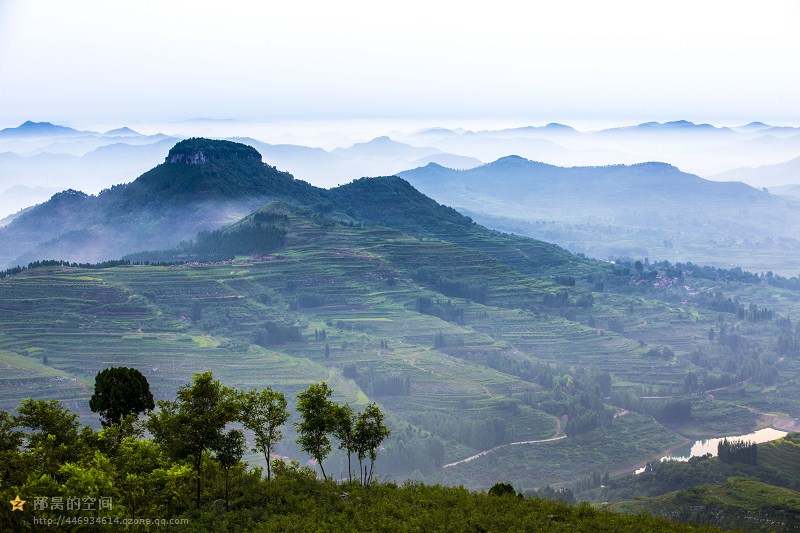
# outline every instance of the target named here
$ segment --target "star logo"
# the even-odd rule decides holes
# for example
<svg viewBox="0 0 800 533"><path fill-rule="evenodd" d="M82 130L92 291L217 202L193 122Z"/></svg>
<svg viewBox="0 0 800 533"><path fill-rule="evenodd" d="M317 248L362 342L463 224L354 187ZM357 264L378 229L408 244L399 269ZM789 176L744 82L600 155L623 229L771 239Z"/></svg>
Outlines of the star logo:
<svg viewBox="0 0 800 533"><path fill-rule="evenodd" d="M19 496L20 495L17 495L15 500L11 500L10 502L12 506L12 512L15 511L24 511L23 507L26 502L25 500L21 500Z"/></svg>

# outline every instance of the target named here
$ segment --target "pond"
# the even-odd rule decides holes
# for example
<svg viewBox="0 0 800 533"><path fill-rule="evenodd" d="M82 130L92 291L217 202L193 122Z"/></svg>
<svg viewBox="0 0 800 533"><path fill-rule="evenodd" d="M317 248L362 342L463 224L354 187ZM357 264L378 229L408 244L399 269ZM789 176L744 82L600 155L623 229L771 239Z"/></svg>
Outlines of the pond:
<svg viewBox="0 0 800 533"><path fill-rule="evenodd" d="M692 457L698 457L709 453L713 456L717 456L718 444L726 438L730 441L739 440L760 443L772 441L784 437L787 432L771 428L765 428L748 434L700 440L675 450L669 455L662 457L660 461L687 461ZM639 475L644 471L645 467L641 467L634 472Z"/></svg>

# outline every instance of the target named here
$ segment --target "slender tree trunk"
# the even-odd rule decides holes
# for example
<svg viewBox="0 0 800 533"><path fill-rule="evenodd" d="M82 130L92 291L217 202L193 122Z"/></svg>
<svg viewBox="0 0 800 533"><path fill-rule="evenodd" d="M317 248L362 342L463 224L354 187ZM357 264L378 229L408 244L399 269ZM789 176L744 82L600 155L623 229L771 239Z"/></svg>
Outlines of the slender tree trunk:
<svg viewBox="0 0 800 533"><path fill-rule="evenodd" d="M265 450L265 457L267 461L268 479L269 482L271 479L271 464L270 466L271 458L271 451L269 445Z"/></svg>
<svg viewBox="0 0 800 533"><path fill-rule="evenodd" d="M363 470L363 465L361 457L359 455L359 466L360 482L363 486L364 483Z"/></svg>
<svg viewBox="0 0 800 533"><path fill-rule="evenodd" d="M322 461L318 459L318 463L323 475L323 480L326 480L327 478L322 463Z"/></svg>
<svg viewBox="0 0 800 533"><path fill-rule="evenodd" d="M196 466L197 474L196 500L196 505L198 509L200 508L201 496L201 464L202 452L200 452L199 457L201 458L197 460Z"/></svg>
<svg viewBox="0 0 800 533"><path fill-rule="evenodd" d="M349 482L353 483L352 482L352 478L351 459L351 454L349 450L348 451L348 476Z"/></svg>
<svg viewBox="0 0 800 533"><path fill-rule="evenodd" d="M372 483L371 482L373 475L374 461L375 460L371 459L369 473L368 483Z"/></svg>

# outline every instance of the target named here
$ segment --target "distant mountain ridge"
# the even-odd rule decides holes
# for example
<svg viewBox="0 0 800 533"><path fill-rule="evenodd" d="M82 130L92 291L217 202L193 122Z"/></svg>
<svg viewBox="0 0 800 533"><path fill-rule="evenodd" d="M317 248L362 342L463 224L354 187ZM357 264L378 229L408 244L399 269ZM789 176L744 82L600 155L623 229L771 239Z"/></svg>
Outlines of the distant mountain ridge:
<svg viewBox="0 0 800 533"><path fill-rule="evenodd" d="M5 128L0 131L0 137L20 136L24 137L47 136L67 136L82 135L88 133L68 127L53 124L49 122L39 122L27 121L17 127Z"/></svg>
<svg viewBox="0 0 800 533"><path fill-rule="evenodd" d="M215 228L239 219L269 199L283 199L313 203L321 200L320 190L262 163L260 154L251 147L227 141L211 141L204 139L189 139L178 143L170 150L164 162L144 174L130 184L111 187L94 197L72 189L59 193L46 202L25 211L0 230L0 263L25 262L31 258L62 257L73 260L101 260L120 256L130 251L174 245L181 239L193 238L200 230ZM90 242L89 253L81 252Z"/></svg>
<svg viewBox="0 0 800 533"><path fill-rule="evenodd" d="M753 270L781 269L792 274L800 271L800 263L796 259L800 244L795 238L800 230L800 203L788 197L777 196L742 183L709 181L665 163L651 162L635 164L586 167L558 167L512 155L470 170L456 171L433 164L398 174L422 192L443 203L465 212L486 226L542 239L597 258L632 256L701 262L717 261L721 267L720 255ZM772 249L771 264L761 260L759 254Z"/></svg>
<svg viewBox="0 0 800 533"><path fill-rule="evenodd" d="M429 195L447 197L451 204L461 205L469 193L484 193L496 198L517 202L525 198L558 201L568 194L570 202L593 204L599 207L618 208L616 204L632 200L625 195L632 194L640 199L649 197L652 202L687 201L686 195L713 195L718 199L761 201L767 194L744 184L712 182L684 172L667 163L651 162L629 165L615 165L596 167L562 167L529 160L518 156L507 156L485 165L465 171L454 171L432 163L424 167L399 174ZM472 210L477 206L464 205Z"/></svg>
<svg viewBox="0 0 800 533"><path fill-rule="evenodd" d="M279 200L314 211L353 221L386 226L414 235L447 239L511 264L525 259L528 265L552 265L576 260L572 255L554 245L497 234L474 224L472 220L422 194L403 179L393 176L361 179L330 190L318 188L263 163L258 150L235 142L192 138L177 143L169 152L164 161L129 184L115 186L94 197L72 189L56 194L49 201L24 211L0 230L0 263L12 266L36 260L55 257L73 261L102 261L141 251L173 248L179 241L193 239L201 231L219 228L236 221L272 200Z"/></svg>
<svg viewBox="0 0 800 533"><path fill-rule="evenodd" d="M800 156L791 160L781 163L770 165L766 165L754 168L741 168L728 171L712 176L716 180L757 180L769 187L800 184Z"/></svg>
<svg viewBox="0 0 800 533"><path fill-rule="evenodd" d="M366 176L388 175L404 170L411 169L430 162L435 162L453 168L471 168L484 164L480 159L446 152L436 148L415 146L397 141L387 136L380 136L366 142L356 143L348 147L339 147L330 151L317 147L310 147L288 144L270 144L248 137L241 138L233 137L226 140L244 143L257 149L267 161L279 168L288 170L301 179L331 186Z"/></svg>

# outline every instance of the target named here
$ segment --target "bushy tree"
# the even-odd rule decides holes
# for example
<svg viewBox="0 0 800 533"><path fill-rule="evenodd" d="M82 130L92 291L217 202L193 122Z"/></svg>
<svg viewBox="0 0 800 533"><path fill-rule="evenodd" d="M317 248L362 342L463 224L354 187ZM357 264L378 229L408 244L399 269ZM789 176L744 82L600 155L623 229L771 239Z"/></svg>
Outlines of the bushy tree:
<svg viewBox="0 0 800 533"><path fill-rule="evenodd" d="M284 437L280 428L288 419L287 402L283 393L273 391L270 387L258 391L254 389L247 392L244 397L242 404L241 421L246 428L254 432L256 447L252 450L262 452L267 462L267 478L271 481L271 453L276 443Z"/></svg>
<svg viewBox="0 0 800 533"><path fill-rule="evenodd" d="M16 429L18 425L17 420L9 413L5 411L0 411L0 452L17 450L22 445L23 439L23 434L20 430Z"/></svg>
<svg viewBox="0 0 800 533"><path fill-rule="evenodd" d="M79 428L78 416L70 411L59 402L54 400L34 400L29 398L21 401L17 411L16 423L23 428L30 430L27 434L26 447L41 463L45 472L51 473L61 464L74 461L81 457L83 445Z"/></svg>
<svg viewBox="0 0 800 533"><path fill-rule="evenodd" d="M101 422L104 427L119 423L125 415L139 414L147 410L152 410L155 406L149 384L145 376L138 369L125 367L110 367L98 373L95 379L95 389L89 403L91 411L100 413Z"/></svg>
<svg viewBox="0 0 800 533"><path fill-rule="evenodd" d="M221 385L218 380L214 380L211 371L195 374L192 383L179 388L176 401L163 400L158 402L159 410L152 413L148 422L148 428L152 433L155 441L163 446L171 457L178 460L192 459L197 480L196 505L200 508L201 488L201 469L203 453L215 449L223 435L223 431L228 423L236 420L238 415L237 396L234 390Z"/></svg>
<svg viewBox="0 0 800 533"><path fill-rule="evenodd" d="M355 433L355 429L357 422L357 418L353 410L348 403L343 406L335 406L334 420L335 419L333 434L340 443L339 448L343 449L347 452L348 472L348 480L352 481L351 457L353 452L357 451L357 446Z"/></svg>
<svg viewBox="0 0 800 533"><path fill-rule="evenodd" d="M363 412L359 414L355 427L354 436L356 450L358 454L362 483L370 484L374 470L374 464L377 458L377 451L381 444L385 439L391 433L387 426L383 423L384 415L378 406L374 403L369 403ZM367 473L363 463L368 455L370 459L370 467Z"/></svg>
<svg viewBox="0 0 800 533"><path fill-rule="evenodd" d="M498 496L517 496L517 492L512 485L505 483L497 483L491 487L488 492L489 495Z"/></svg>
<svg viewBox="0 0 800 533"><path fill-rule="evenodd" d="M324 381L319 383L311 385L297 396L297 409L301 416L301 421L294 424L298 433L297 441L303 451L312 456L317 462L324 478L327 478L323 466L323 461L329 454L331 450L331 443L328 435L335 429L335 404L329 400L333 392Z"/></svg>
<svg viewBox="0 0 800 533"><path fill-rule="evenodd" d="M18 473L18 469L21 463L19 450L22 445L24 436L23 432L18 429L18 424L16 418L6 411L0 411L0 484L7 485L13 473Z"/></svg>

